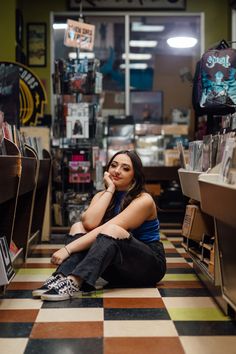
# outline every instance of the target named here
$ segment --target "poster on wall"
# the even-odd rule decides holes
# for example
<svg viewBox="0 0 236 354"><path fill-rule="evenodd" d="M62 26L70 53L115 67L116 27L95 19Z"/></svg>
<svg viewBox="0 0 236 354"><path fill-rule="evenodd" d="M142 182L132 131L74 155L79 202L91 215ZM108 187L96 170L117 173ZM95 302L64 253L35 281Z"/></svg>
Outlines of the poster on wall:
<svg viewBox="0 0 236 354"><path fill-rule="evenodd" d="M4 115L4 120L10 124L19 127L20 122L19 121L19 68L12 63L8 63L2 62L0 65L0 111L2 111Z"/></svg>
<svg viewBox="0 0 236 354"><path fill-rule="evenodd" d="M64 44L69 47L74 47L79 48L85 50L93 50L94 42L95 26L81 22L68 19L67 22L67 27L65 31Z"/></svg>
<svg viewBox="0 0 236 354"><path fill-rule="evenodd" d="M29 66L41 67L45 67L46 65L46 23L28 23L27 26L27 62Z"/></svg>
<svg viewBox="0 0 236 354"><path fill-rule="evenodd" d="M9 90L9 98L11 106L10 108L3 106L1 110L4 112L4 116L6 117L4 110L8 110L10 109L19 112L15 117L19 117L19 121L21 126L30 126L28 125L37 126L38 124L38 120L44 116L44 109L47 102L47 97L46 92L44 86L42 82L33 71L26 66L20 63L14 62L4 62L0 62L0 72L4 73L7 69L11 74L14 74L15 79L17 82L17 91L15 88L10 93L8 83L4 90L1 91L7 93ZM0 87L5 83L5 85L7 81L2 81ZM5 103L8 99L7 94L5 96ZM13 92L17 92L14 97ZM14 122L7 120L11 124ZM17 105L17 108L14 106Z"/></svg>

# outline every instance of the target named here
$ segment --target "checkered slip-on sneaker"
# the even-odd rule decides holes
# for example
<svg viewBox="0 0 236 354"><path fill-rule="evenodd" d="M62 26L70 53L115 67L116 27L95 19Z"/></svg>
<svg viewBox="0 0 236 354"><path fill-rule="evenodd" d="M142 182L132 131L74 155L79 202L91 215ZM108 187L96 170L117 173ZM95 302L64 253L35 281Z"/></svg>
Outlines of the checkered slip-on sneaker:
<svg viewBox="0 0 236 354"><path fill-rule="evenodd" d="M76 297L80 294L80 290L78 285L71 279L67 278L66 278L62 280L54 287L41 295L41 299L44 301L61 301L70 299Z"/></svg>
<svg viewBox="0 0 236 354"><path fill-rule="evenodd" d="M63 279L65 279L65 277L61 274L55 274L57 275L53 275L48 278L41 287L32 291L32 296L35 297L41 297L41 295L49 290L55 286Z"/></svg>

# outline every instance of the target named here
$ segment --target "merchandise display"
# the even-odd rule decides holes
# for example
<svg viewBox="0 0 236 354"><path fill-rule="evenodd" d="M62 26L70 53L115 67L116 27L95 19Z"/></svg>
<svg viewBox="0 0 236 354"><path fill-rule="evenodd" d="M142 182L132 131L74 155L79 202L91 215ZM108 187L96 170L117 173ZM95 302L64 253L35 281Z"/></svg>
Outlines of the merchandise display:
<svg viewBox="0 0 236 354"><path fill-rule="evenodd" d="M53 185L52 189L53 209L53 226L68 226L75 222L85 207L93 192L94 187L92 174L94 176L97 170L96 166L100 158L100 137L101 123L99 120L100 109L99 96L102 91L102 75L99 71L99 62L97 59L91 60L85 59L63 60L56 60L55 65L55 71L53 75L53 81L56 118L54 122L52 147L53 161ZM97 186L102 185L97 181Z"/></svg>

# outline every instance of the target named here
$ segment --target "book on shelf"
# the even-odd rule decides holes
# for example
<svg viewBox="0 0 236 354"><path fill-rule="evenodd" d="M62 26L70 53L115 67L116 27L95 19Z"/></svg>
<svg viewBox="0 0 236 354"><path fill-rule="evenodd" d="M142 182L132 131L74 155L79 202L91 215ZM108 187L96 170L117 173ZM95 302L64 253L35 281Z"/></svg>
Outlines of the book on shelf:
<svg viewBox="0 0 236 354"><path fill-rule="evenodd" d="M18 248L13 240L11 240L10 245L9 251L10 253L11 259L15 259L14 258L19 251L19 248Z"/></svg>
<svg viewBox="0 0 236 354"><path fill-rule="evenodd" d="M202 212L200 208L196 205L195 205L190 204L186 206L186 210L184 219L182 227L182 235L190 239L200 242L205 234L210 235L214 234L214 226L213 219L208 215Z"/></svg>
<svg viewBox="0 0 236 354"><path fill-rule="evenodd" d="M235 138L228 138L226 142L224 151L220 167L219 176L220 176L220 180L224 182L229 182L229 174L230 168L232 165L232 158L234 157L233 153L236 146L236 142Z"/></svg>
<svg viewBox="0 0 236 354"><path fill-rule="evenodd" d="M7 285L15 275L15 272L12 265L11 258L8 245L5 236L1 236L3 237L0 237L0 286Z"/></svg>
<svg viewBox="0 0 236 354"><path fill-rule="evenodd" d="M228 183L231 184L236 184L236 145L233 149L231 161L229 168L228 179Z"/></svg>

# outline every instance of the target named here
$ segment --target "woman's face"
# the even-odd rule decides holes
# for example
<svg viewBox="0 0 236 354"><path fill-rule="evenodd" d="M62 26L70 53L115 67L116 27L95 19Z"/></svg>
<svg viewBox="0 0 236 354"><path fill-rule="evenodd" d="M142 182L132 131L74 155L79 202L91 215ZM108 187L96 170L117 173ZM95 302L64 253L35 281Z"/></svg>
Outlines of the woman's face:
<svg viewBox="0 0 236 354"><path fill-rule="evenodd" d="M126 190L132 185L134 177L134 172L133 165L131 160L127 154L118 154L113 160L110 165L108 171L113 182L116 187L117 190Z"/></svg>

